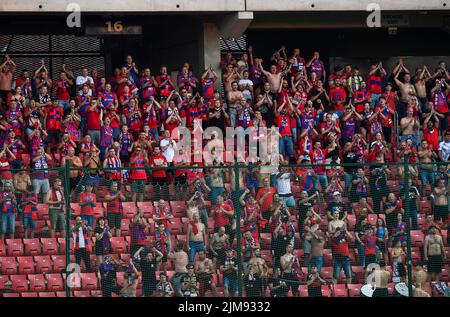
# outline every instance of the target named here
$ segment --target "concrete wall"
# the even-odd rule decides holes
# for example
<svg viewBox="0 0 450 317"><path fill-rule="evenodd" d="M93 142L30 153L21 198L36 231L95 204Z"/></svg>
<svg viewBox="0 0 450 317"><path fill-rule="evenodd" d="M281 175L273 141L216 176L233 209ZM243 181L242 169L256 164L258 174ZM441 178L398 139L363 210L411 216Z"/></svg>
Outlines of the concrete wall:
<svg viewBox="0 0 450 317"><path fill-rule="evenodd" d="M62 12L66 11L67 4L74 2L79 3L83 12L115 12L119 13L128 12L175 12L179 13L184 12L225 12L248 11L263 12L286 11L365 11L369 3L375 2L379 4L382 10L444 10L450 8L450 1L446 0L379 0L375 1L371 0L262 0L147 0L133 0L131 6L129 1L117 0L105 0L101 1L83 0L2 0L0 3L0 12L33 12L37 13L42 12Z"/></svg>

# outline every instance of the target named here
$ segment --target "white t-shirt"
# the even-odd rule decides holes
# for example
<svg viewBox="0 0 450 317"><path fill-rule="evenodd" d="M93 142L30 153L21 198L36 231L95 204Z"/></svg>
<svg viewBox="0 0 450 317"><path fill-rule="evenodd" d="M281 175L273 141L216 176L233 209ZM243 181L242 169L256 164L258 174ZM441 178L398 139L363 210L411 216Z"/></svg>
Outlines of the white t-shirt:
<svg viewBox="0 0 450 317"><path fill-rule="evenodd" d="M447 142L443 141L439 143L439 150L442 154L442 158L444 161L448 161L450 154L450 142Z"/></svg>
<svg viewBox="0 0 450 317"><path fill-rule="evenodd" d="M241 79L238 83L239 86L242 85L246 86L247 85L251 87L253 86L253 82L249 79ZM251 94L249 90L248 89L244 89L243 92L244 98L247 99L251 99Z"/></svg>
<svg viewBox="0 0 450 317"><path fill-rule="evenodd" d="M166 158L169 163L172 162L174 157L175 153L173 146L173 144L171 144L169 140L166 139L162 139L160 142L160 146L163 147L168 146L166 150L162 152L163 154Z"/></svg>
<svg viewBox="0 0 450 317"><path fill-rule="evenodd" d="M279 195L292 194L291 187L290 173L284 173L284 174L277 178L277 190Z"/></svg>
<svg viewBox="0 0 450 317"><path fill-rule="evenodd" d="M89 84L94 82L92 77L88 76L87 77L79 76L76 79L76 83L77 87L79 85ZM78 94L80 95L84 94L82 92L82 89L80 89L79 91L78 89ZM92 96L92 89L89 89L89 95Z"/></svg>

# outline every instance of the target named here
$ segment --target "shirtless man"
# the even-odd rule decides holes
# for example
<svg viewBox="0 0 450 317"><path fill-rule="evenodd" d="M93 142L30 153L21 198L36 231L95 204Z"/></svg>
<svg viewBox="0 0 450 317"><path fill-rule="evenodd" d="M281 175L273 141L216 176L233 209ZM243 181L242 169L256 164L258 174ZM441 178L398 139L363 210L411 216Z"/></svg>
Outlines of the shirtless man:
<svg viewBox="0 0 450 317"><path fill-rule="evenodd" d="M424 285L425 285L428 279L427 273L425 271L423 267L423 264L419 263L418 263L416 267L416 269L413 273L413 279L415 282L415 287L417 288L424 289Z"/></svg>
<svg viewBox="0 0 450 317"><path fill-rule="evenodd" d="M264 277L266 277L268 272L268 267L264 259L261 258L261 253L259 247L254 250L253 256L248 263L245 276L247 296L250 297L260 297L262 294L262 286Z"/></svg>
<svg viewBox="0 0 450 317"><path fill-rule="evenodd" d="M261 63L261 68L262 72L266 77L268 82L270 85L270 91L274 94L278 94L278 92L282 82L282 78L285 76L285 72L277 72L277 67L273 64L270 68L270 72L264 70L262 65Z"/></svg>
<svg viewBox="0 0 450 317"><path fill-rule="evenodd" d="M81 160L78 156L75 155L75 150L73 147L69 147L68 150L67 156L64 156L62 160L62 166L64 166L68 163L70 167L70 189L72 190L76 188L81 172L80 170L72 170L72 168L82 168L83 164Z"/></svg>
<svg viewBox="0 0 450 317"><path fill-rule="evenodd" d="M205 250L205 245L207 245L207 235L206 231L205 226L200 220L199 214L194 214L193 218L194 220L188 224L187 238L188 240L189 262L194 263L196 253L202 250Z"/></svg>
<svg viewBox="0 0 450 317"><path fill-rule="evenodd" d="M241 77L237 70L232 64L228 64L226 67L226 70L224 76L224 85L226 93L228 93L231 91L233 82L236 82L241 79Z"/></svg>
<svg viewBox="0 0 450 317"><path fill-rule="evenodd" d="M429 230L429 234L426 236L424 246L424 260L428 262L428 281L433 281L439 282L440 280L442 269L442 263L446 261L446 256L442 237L438 233L436 227L432 226Z"/></svg>
<svg viewBox="0 0 450 317"><path fill-rule="evenodd" d="M98 156L99 152L97 151L88 151L90 152L85 152L84 157L83 167L87 169L89 170L85 173L86 179L87 180L83 182L83 185L89 184L95 187L99 187L99 178L98 171L97 169L101 167L100 162L100 160Z"/></svg>
<svg viewBox="0 0 450 317"><path fill-rule="evenodd" d="M380 260L379 263L379 268L375 269L367 278L367 282L371 284L376 288L374 292L373 293L372 297L387 297L389 296L387 287L390 281L391 276L390 272L386 270L386 264L384 260Z"/></svg>
<svg viewBox="0 0 450 317"><path fill-rule="evenodd" d="M229 109L230 121L231 127L235 127L237 114L237 108L240 102L240 100L244 99L243 93L242 92L238 90L238 83L239 82L235 81L231 83L231 91L228 92L227 97L227 105Z"/></svg>
<svg viewBox="0 0 450 317"><path fill-rule="evenodd" d="M212 260L206 257L205 251L198 251L198 259L194 266L194 271L200 283L199 294L202 298L207 290L211 290L213 296L217 298L216 286L213 281L212 276L215 272L215 266Z"/></svg>
<svg viewBox="0 0 450 317"><path fill-rule="evenodd" d="M400 122L400 128L402 132L401 134L402 134L400 138L402 142L408 140L406 139L411 138L413 141L413 145L417 147L417 143L416 132L420 126L419 122L414 116L413 118L413 113L414 113L412 108L408 108L406 117L402 118Z"/></svg>
<svg viewBox="0 0 450 317"><path fill-rule="evenodd" d="M419 172L421 179L422 188L421 189L421 195L425 197L425 191L427 183L432 187L434 186L435 180L433 168L433 165L429 164L419 165ZM431 162L435 162L433 161L439 157L432 149L431 145L429 145L427 141L423 140L421 144L421 149L418 153L419 161L424 163Z"/></svg>
<svg viewBox="0 0 450 317"><path fill-rule="evenodd" d="M297 269L300 267L298 259L293 253L294 247L289 243L286 248L286 253L280 258L282 277L285 281L287 285L289 292L289 287L292 291L292 294L296 297L298 296L299 292L298 293L299 285L297 282L297 272L294 271L296 270L293 265L297 265Z"/></svg>
<svg viewBox="0 0 450 317"><path fill-rule="evenodd" d="M337 228L344 228L346 225L344 221L339 219L339 211L336 210L335 212L334 210L332 214L333 220L330 221L328 225L328 233L331 235L333 235L336 231Z"/></svg>
<svg viewBox="0 0 450 317"><path fill-rule="evenodd" d="M424 65L423 67L416 70L414 86L415 86L417 97L421 107L422 112L426 109L427 103L427 98L426 83L431 77L428 70L426 66Z"/></svg>
<svg viewBox="0 0 450 317"><path fill-rule="evenodd" d="M434 220L438 222L442 220L444 223L448 218L448 190L446 186L445 185L445 181L444 179L440 179L437 187L434 188L432 193L433 203Z"/></svg>
<svg viewBox="0 0 450 317"><path fill-rule="evenodd" d="M410 73L403 64L403 60L400 59L399 63L394 69L393 73L395 76L394 78L395 82L399 88L401 93L401 99L400 97L401 104L400 111L404 113L405 108L411 100L413 96L416 96L416 90L414 86L411 82L411 75ZM404 82L401 82L398 78L399 75L403 70L405 73L403 78Z"/></svg>
<svg viewBox="0 0 450 317"><path fill-rule="evenodd" d="M325 242L325 238L323 233L320 229L316 231L311 233L312 234L311 245L311 260L309 261L308 268L308 273L311 273L311 270L312 266L316 266L318 274L322 272L321 271L323 263L323 253Z"/></svg>
<svg viewBox="0 0 450 317"><path fill-rule="evenodd" d="M28 186L32 185L32 183L29 174L26 170L20 170L18 173L14 174L13 183L15 190L15 194L18 201L21 201L23 194L28 191L27 190Z"/></svg>
<svg viewBox="0 0 450 317"><path fill-rule="evenodd" d="M174 289L175 293L182 296L180 293L181 289L181 281L183 276L187 273L188 255L184 250L184 245L178 242L175 248L175 252L170 252L167 258L174 261L175 273L171 281Z"/></svg>
<svg viewBox="0 0 450 317"><path fill-rule="evenodd" d="M10 58L8 54L6 54L5 57L4 61L0 66L0 107L4 101L5 103L8 96L12 89L13 75L15 71L16 67L16 65Z"/></svg>
<svg viewBox="0 0 450 317"><path fill-rule="evenodd" d="M225 227L221 226L223 227L220 227L218 232L214 233L210 242L210 252L211 250L213 260L216 267L220 267L220 265L223 265L226 257L226 251L228 248L229 237L225 232Z"/></svg>

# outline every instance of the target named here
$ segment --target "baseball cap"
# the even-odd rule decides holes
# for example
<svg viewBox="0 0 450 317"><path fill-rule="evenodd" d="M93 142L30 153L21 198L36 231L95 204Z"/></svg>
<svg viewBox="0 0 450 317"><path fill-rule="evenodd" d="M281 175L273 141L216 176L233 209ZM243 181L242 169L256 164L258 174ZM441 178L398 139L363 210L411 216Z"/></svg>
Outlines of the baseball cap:
<svg viewBox="0 0 450 317"><path fill-rule="evenodd" d="M333 197L334 196L340 195L340 192L336 191L333 193Z"/></svg>

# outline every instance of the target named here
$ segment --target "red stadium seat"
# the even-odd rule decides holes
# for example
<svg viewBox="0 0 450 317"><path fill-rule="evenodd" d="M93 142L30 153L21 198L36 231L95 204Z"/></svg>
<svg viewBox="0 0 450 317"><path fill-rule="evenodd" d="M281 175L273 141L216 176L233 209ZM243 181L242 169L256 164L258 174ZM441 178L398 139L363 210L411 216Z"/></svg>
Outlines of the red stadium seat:
<svg viewBox="0 0 450 317"><path fill-rule="evenodd" d="M97 275L94 273L81 273L81 276L82 290L96 290L98 287L98 282Z"/></svg>
<svg viewBox="0 0 450 317"><path fill-rule="evenodd" d="M421 254L419 248L411 248L411 256L412 264L415 265L416 265L421 262Z"/></svg>
<svg viewBox="0 0 450 317"><path fill-rule="evenodd" d="M24 247L21 239L7 239L6 242L8 249L8 256L23 256L24 254Z"/></svg>
<svg viewBox="0 0 450 317"><path fill-rule="evenodd" d="M4 293L3 296L4 297L10 298L13 297L20 297L20 294L18 293Z"/></svg>
<svg viewBox="0 0 450 317"><path fill-rule="evenodd" d="M446 230L441 230L442 238L443 238L443 242L445 246L449 246L448 243L447 237L448 231Z"/></svg>
<svg viewBox="0 0 450 317"><path fill-rule="evenodd" d="M59 248L59 254L61 255L65 255L66 249L66 242L65 238L57 238L58 246L59 244L58 250ZM70 253L73 254L74 254L74 243L73 238L70 238L70 246L69 244L70 249Z"/></svg>
<svg viewBox="0 0 450 317"><path fill-rule="evenodd" d="M91 293L91 297L103 297L102 292L101 290L93 290L89 293Z"/></svg>
<svg viewBox="0 0 450 317"><path fill-rule="evenodd" d="M24 239L23 241L25 248L25 255L38 255L42 254L42 247L39 241L39 239L35 238L37 239Z"/></svg>
<svg viewBox="0 0 450 317"><path fill-rule="evenodd" d="M55 292L39 292L38 295L38 297L56 297L56 296Z"/></svg>
<svg viewBox="0 0 450 317"><path fill-rule="evenodd" d="M393 283L389 283L387 287L388 289L388 293L389 295L393 295L395 287L395 284Z"/></svg>
<svg viewBox="0 0 450 317"><path fill-rule="evenodd" d="M12 289L16 292L24 292L28 291L28 281L25 275L11 275L10 278L11 281L13 285L12 284Z"/></svg>
<svg viewBox="0 0 450 317"><path fill-rule="evenodd" d="M38 297L38 293L36 292L23 292L25 293L21 293L21 297Z"/></svg>
<svg viewBox="0 0 450 317"><path fill-rule="evenodd" d="M130 234L130 219L123 218L121 222L121 229L120 227L121 232L121 236L125 236Z"/></svg>
<svg viewBox="0 0 450 317"><path fill-rule="evenodd" d="M123 210L123 217L127 219L131 219L137 212L136 203L132 202L122 202Z"/></svg>
<svg viewBox="0 0 450 317"><path fill-rule="evenodd" d="M70 203L71 215L73 217L80 216L81 214L81 206L77 203Z"/></svg>
<svg viewBox="0 0 450 317"><path fill-rule="evenodd" d="M348 214L347 218L348 224L348 231L354 231L354 230L356 223L356 216L352 214Z"/></svg>
<svg viewBox="0 0 450 317"><path fill-rule="evenodd" d="M50 291L63 291L65 288L64 280L63 279L61 275L62 274L48 274L46 275L47 281L47 290Z"/></svg>
<svg viewBox="0 0 450 317"><path fill-rule="evenodd" d="M331 297L331 291L328 285L323 285L321 286L322 290L322 296L325 297Z"/></svg>
<svg viewBox="0 0 450 317"><path fill-rule="evenodd" d="M327 267L331 266L333 265L333 261L332 250L330 249L323 249L323 265Z"/></svg>
<svg viewBox="0 0 450 317"><path fill-rule="evenodd" d="M331 282L333 277L333 267L322 267L322 269L320 275L325 281Z"/></svg>
<svg viewBox="0 0 450 317"><path fill-rule="evenodd" d="M176 238L178 242L181 242L186 245L187 241L187 235L177 235Z"/></svg>
<svg viewBox="0 0 450 317"><path fill-rule="evenodd" d="M54 255L58 254L58 244L56 238L41 238L42 249L42 253L45 255Z"/></svg>
<svg viewBox="0 0 450 317"><path fill-rule="evenodd" d="M5 283L10 282L9 276L8 275L4 275L0 274L0 289L5 290L11 290L11 287L10 286L6 286Z"/></svg>
<svg viewBox="0 0 450 317"><path fill-rule="evenodd" d="M2 257L6 256L6 246L4 242L4 240L0 240L0 257Z"/></svg>
<svg viewBox="0 0 450 317"><path fill-rule="evenodd" d="M419 247L423 246L425 237L424 236L423 232L420 230L412 230L410 231L411 241L411 246L414 247Z"/></svg>
<svg viewBox="0 0 450 317"><path fill-rule="evenodd" d="M146 201L144 202L138 202L137 205L140 211L144 211L143 212L145 218L149 218L153 216L153 213L154 207L151 201Z"/></svg>
<svg viewBox="0 0 450 317"><path fill-rule="evenodd" d="M61 298L67 297L66 294L66 292L64 291L57 291L56 293L56 297L63 297Z"/></svg>
<svg viewBox="0 0 450 317"><path fill-rule="evenodd" d="M0 262L1 266L2 274L6 275L17 274L17 265L16 261L14 257L2 257L1 259L0 257Z"/></svg>
<svg viewBox="0 0 450 317"><path fill-rule="evenodd" d="M186 215L186 202L184 201L170 201L170 204L173 215L178 218L185 217Z"/></svg>
<svg viewBox="0 0 450 317"><path fill-rule="evenodd" d="M174 218L170 220L172 223L168 225L170 233L173 235L181 234L182 232L182 226L180 218Z"/></svg>
<svg viewBox="0 0 450 317"><path fill-rule="evenodd" d="M53 272L58 273L59 273L65 270L66 268L66 259L65 255L52 255L51 257L53 264Z"/></svg>
<svg viewBox="0 0 450 317"><path fill-rule="evenodd" d="M34 264L33 257L31 256L26 256L22 257L17 257L18 267L18 273L21 274L33 274L34 272Z"/></svg>
<svg viewBox="0 0 450 317"><path fill-rule="evenodd" d="M96 207L95 205L93 212L94 210L94 216L95 218L102 217L104 216L104 212L103 203L99 202L97 202Z"/></svg>
<svg viewBox="0 0 450 317"><path fill-rule="evenodd" d="M74 291L74 297L91 297L91 295L89 291L79 290L81 291Z"/></svg>
<svg viewBox="0 0 450 317"><path fill-rule="evenodd" d="M365 270L364 272L364 267L360 266L352 266L352 270L354 274L354 278L356 282L356 283L360 283L363 284L364 282L364 276Z"/></svg>
<svg viewBox="0 0 450 317"><path fill-rule="evenodd" d="M359 297L361 296L361 292L360 292L362 285L363 284L347 284L349 295L349 297Z"/></svg>
<svg viewBox="0 0 450 317"><path fill-rule="evenodd" d="M30 274L29 276L28 274L29 287L30 291L34 291L43 292L46 290L46 282L43 274Z"/></svg>
<svg viewBox="0 0 450 317"><path fill-rule="evenodd" d="M335 297L348 297L348 291L345 284L334 284L329 287L333 290L334 296Z"/></svg>
<svg viewBox="0 0 450 317"><path fill-rule="evenodd" d="M113 253L117 253L117 254L121 253L125 253L127 252L126 243L123 237L112 237L110 240Z"/></svg>
<svg viewBox="0 0 450 317"><path fill-rule="evenodd" d="M43 220L48 220L49 218L49 206L46 204L39 204L37 205L38 215L38 219Z"/></svg>
<svg viewBox="0 0 450 317"><path fill-rule="evenodd" d="M307 285L299 285L299 297L308 297L308 289Z"/></svg>

